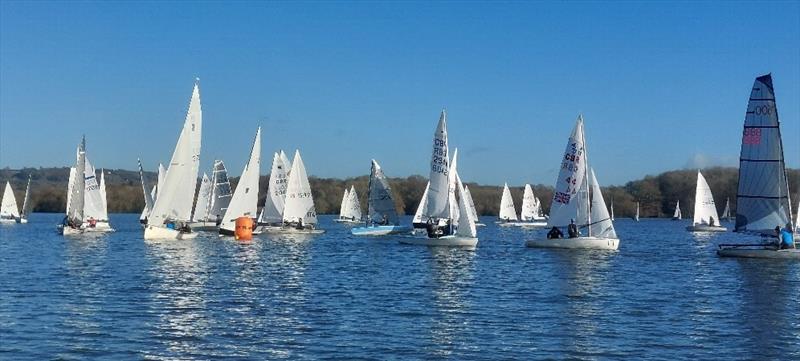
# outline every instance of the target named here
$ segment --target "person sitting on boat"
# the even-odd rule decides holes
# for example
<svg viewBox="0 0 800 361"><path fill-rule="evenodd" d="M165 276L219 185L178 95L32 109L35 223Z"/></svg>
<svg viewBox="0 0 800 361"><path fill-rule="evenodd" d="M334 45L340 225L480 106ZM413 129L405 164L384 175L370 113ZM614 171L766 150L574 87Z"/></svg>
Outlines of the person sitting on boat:
<svg viewBox="0 0 800 361"><path fill-rule="evenodd" d="M296 227L296 229L301 230L305 229L304 228L303 219L301 218L299 218Z"/></svg>
<svg viewBox="0 0 800 361"><path fill-rule="evenodd" d="M389 223L387 215L384 214L379 224L383 226L388 225Z"/></svg>
<svg viewBox="0 0 800 361"><path fill-rule="evenodd" d="M569 238L577 238L580 234L574 222L574 219L570 219L570 223L568 226L568 232Z"/></svg>
<svg viewBox="0 0 800 361"><path fill-rule="evenodd" d="M563 234L561 230L557 227L555 226L548 232L547 237L549 239L558 239L563 238Z"/></svg>
<svg viewBox="0 0 800 361"><path fill-rule="evenodd" d="M89 227L91 228L95 228L96 226L97 220L92 217L89 217L88 222Z"/></svg>
<svg viewBox="0 0 800 361"><path fill-rule="evenodd" d="M776 226L775 231L778 238L779 245L779 249L791 249L795 248L792 232L786 228L782 229L778 226Z"/></svg>
<svg viewBox="0 0 800 361"><path fill-rule="evenodd" d="M711 215L709 218L709 224L710 226L714 226L715 222L714 224L714 219Z"/></svg>

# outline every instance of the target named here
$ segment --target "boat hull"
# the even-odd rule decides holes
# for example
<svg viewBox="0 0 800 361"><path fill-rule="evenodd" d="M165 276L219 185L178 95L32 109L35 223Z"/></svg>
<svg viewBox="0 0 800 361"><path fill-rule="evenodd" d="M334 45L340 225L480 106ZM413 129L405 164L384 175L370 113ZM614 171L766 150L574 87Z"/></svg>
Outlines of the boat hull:
<svg viewBox="0 0 800 361"><path fill-rule="evenodd" d="M188 233L176 230L163 227L158 227L149 225L144 228L144 240L179 240L192 239L198 236L194 233Z"/></svg>
<svg viewBox="0 0 800 361"><path fill-rule="evenodd" d="M692 232L724 232L728 231L726 227L719 226L699 225L691 225L686 227L686 230Z"/></svg>
<svg viewBox="0 0 800 361"><path fill-rule="evenodd" d="M478 242L478 238L474 237L445 236L438 238L429 238L409 237L400 239L399 242L403 244L448 247L468 247L475 248Z"/></svg>
<svg viewBox="0 0 800 361"><path fill-rule="evenodd" d="M192 230L195 231L213 232L218 230L218 226L216 222L193 222L189 224L189 225Z"/></svg>
<svg viewBox="0 0 800 361"><path fill-rule="evenodd" d="M528 240L525 244L528 248L551 248L574 249L588 249L611 250L617 250L619 245L619 239L612 238L590 237L579 237L575 238L543 239Z"/></svg>
<svg viewBox="0 0 800 361"><path fill-rule="evenodd" d="M9 219L5 218L1 218L3 219L0 219L0 224L8 224L17 223L17 220L13 218Z"/></svg>
<svg viewBox="0 0 800 361"><path fill-rule="evenodd" d="M502 227L513 227L511 226L518 227L545 227L547 224L546 220L542 222L538 221L532 221L528 222L524 221L517 221L515 222L499 222L498 225Z"/></svg>
<svg viewBox="0 0 800 361"><path fill-rule="evenodd" d="M380 226L358 227L351 229L351 234L358 236L379 236L384 235L404 233L408 233L412 231L412 228L408 226L395 225L393 226Z"/></svg>
<svg viewBox="0 0 800 361"><path fill-rule="evenodd" d="M721 245L717 251L717 254L721 257L753 258L784 259L800 259L800 249L787 249L779 250L773 247L755 246L723 246Z"/></svg>
<svg viewBox="0 0 800 361"><path fill-rule="evenodd" d="M71 236L80 235L84 233L84 230L80 228L74 228L70 227L60 226L59 229L60 234L64 236Z"/></svg>
<svg viewBox="0 0 800 361"><path fill-rule="evenodd" d="M363 223L364 222L360 220L342 219L336 218L338 219L334 219L334 222L340 223L344 223L355 224Z"/></svg>
<svg viewBox="0 0 800 361"><path fill-rule="evenodd" d="M325 233L325 230L319 229L299 229L292 227L261 227L260 230L262 233L269 234L321 234Z"/></svg>

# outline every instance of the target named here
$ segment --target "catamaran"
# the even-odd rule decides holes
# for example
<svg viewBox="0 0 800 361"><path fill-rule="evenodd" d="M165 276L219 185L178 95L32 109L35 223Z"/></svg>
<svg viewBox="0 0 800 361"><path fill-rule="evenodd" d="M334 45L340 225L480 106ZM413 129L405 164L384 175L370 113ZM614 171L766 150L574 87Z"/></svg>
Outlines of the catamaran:
<svg viewBox="0 0 800 361"><path fill-rule="evenodd" d="M401 239L400 243L434 246L454 246L475 247L478 241L475 224L475 220L471 216L463 185L457 172L457 151L453 154L452 164L449 158L446 118L446 113L443 109L434 135L430 165L429 186L420 205L423 209L420 213L420 221L425 222L427 234L427 238L407 237Z"/></svg>
<svg viewBox="0 0 800 361"><path fill-rule="evenodd" d="M703 175L698 171L694 209L693 224L685 228L689 231L696 232L723 232L728 229L720 225L719 219L711 190Z"/></svg>
<svg viewBox="0 0 800 361"><path fill-rule="evenodd" d="M248 163L246 164L223 218L219 228L219 233L223 235L227 235L231 236L235 234L236 226L236 219L242 217L247 217L255 219L257 215L257 208L259 184L261 141L261 128L258 127L252 147Z"/></svg>
<svg viewBox="0 0 800 361"><path fill-rule="evenodd" d="M196 234L191 231L190 224L194 196L197 185L202 129L202 112L200 98L199 85L196 81L194 86L186 117L174 151L163 181L158 187L157 196L148 217L148 221L144 231L144 239L151 240L170 239L174 240L194 238Z"/></svg>
<svg viewBox="0 0 800 361"><path fill-rule="evenodd" d="M295 154L294 159L291 163L292 167L289 173L289 177L286 192L282 221L281 227L268 227L263 230L268 233L289 233L320 234L326 231L316 228L318 221L310 185L303 161L298 149Z"/></svg>
<svg viewBox="0 0 800 361"><path fill-rule="evenodd" d="M334 219L335 222L344 223L362 223L362 213L359 200L354 185L351 185L350 189L345 188L345 189L340 208L340 214L338 218Z"/></svg>
<svg viewBox="0 0 800 361"><path fill-rule="evenodd" d="M673 215L672 220L680 220L682 219L682 215L680 207L680 203L679 199L676 203L675 210Z"/></svg>
<svg viewBox="0 0 800 361"><path fill-rule="evenodd" d="M722 214L720 217L724 220L729 221L731 220L730 205L730 203L729 198L726 198L726 204Z"/></svg>
<svg viewBox="0 0 800 361"><path fill-rule="evenodd" d="M764 238L775 234L776 227L792 230L792 211L779 122L771 73L756 78L749 99L745 117L741 148L737 196L736 219L734 231L745 234L761 235L761 242L748 244L719 244L717 255L728 257L770 258L783 258L800 259L800 248L780 249L775 238Z"/></svg>
<svg viewBox="0 0 800 361"><path fill-rule="evenodd" d="M579 234L573 238L554 238L527 240L526 247L556 248L574 248L616 250L620 244L612 223L598 183L593 170L588 165L588 154L585 141L583 117L579 116L569 138L562 161L561 168L555 187L555 191L549 214L547 227L566 227L573 222L580 229L585 229L587 233L586 237Z"/></svg>
<svg viewBox="0 0 800 361"><path fill-rule="evenodd" d="M401 233L409 233L412 229L408 226L400 225L395 203L392 197L392 193L386 176L378 163L373 159L371 163L371 167L367 197L368 203L368 211L366 223L364 227L351 228L351 234L359 236L376 236Z"/></svg>
<svg viewBox="0 0 800 361"><path fill-rule="evenodd" d="M28 179L22 208L19 220L19 223L23 224L28 223L28 217L31 211L32 206L31 203L30 196L31 178L30 174Z"/></svg>
<svg viewBox="0 0 800 361"><path fill-rule="evenodd" d="M18 206L10 182L7 181L4 191L2 199L0 203L0 223L16 223L20 215L18 210Z"/></svg>
<svg viewBox="0 0 800 361"><path fill-rule="evenodd" d="M476 227L477 226L485 226L485 224L480 222L478 214L472 197L469 189L467 185L465 185L464 188L464 192L467 202L469 208L467 209L470 211L472 218L475 222Z"/></svg>

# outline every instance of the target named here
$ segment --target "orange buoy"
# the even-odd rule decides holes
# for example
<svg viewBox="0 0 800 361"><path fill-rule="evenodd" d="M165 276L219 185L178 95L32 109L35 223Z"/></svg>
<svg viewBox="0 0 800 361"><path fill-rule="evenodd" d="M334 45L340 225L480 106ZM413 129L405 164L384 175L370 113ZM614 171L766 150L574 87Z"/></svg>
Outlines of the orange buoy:
<svg viewBox="0 0 800 361"><path fill-rule="evenodd" d="M252 240L253 226L253 219L248 217L240 217L235 220L235 230L234 234L236 240Z"/></svg>

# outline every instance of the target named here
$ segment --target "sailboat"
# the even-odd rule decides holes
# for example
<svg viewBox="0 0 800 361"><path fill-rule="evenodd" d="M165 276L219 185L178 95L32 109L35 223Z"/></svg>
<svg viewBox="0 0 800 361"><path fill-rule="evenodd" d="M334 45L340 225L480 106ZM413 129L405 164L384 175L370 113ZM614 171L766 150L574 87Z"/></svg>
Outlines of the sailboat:
<svg viewBox="0 0 800 361"><path fill-rule="evenodd" d="M698 232L724 232L728 229L720 225L716 207L711 190L703 175L698 171L693 221L692 225L686 227L687 231Z"/></svg>
<svg viewBox="0 0 800 361"><path fill-rule="evenodd" d="M774 227L780 227L793 230L791 202L784 160L784 155L774 91L771 73L756 78L749 99L745 117L741 148L737 196L736 219L734 231L745 234L774 235ZM800 259L800 249L778 249L774 238L762 239L760 243L742 244L719 244L717 255L728 257L771 258L783 258Z"/></svg>
<svg viewBox="0 0 800 361"><path fill-rule="evenodd" d="M376 236L400 233L406 233L412 230L409 226L400 225L395 203L392 197L392 193L386 176L378 163L373 159L371 163L371 167L367 197L368 203L368 211L366 223L364 227L358 227L351 229L351 234L359 236ZM355 192L354 188L351 193Z"/></svg>
<svg viewBox="0 0 800 361"><path fill-rule="evenodd" d="M202 224L196 229L200 230L215 231L222 221L224 215L228 208L232 198L232 193L231 186L228 179L227 170L222 160L214 160L213 172L211 182L211 196L209 200L209 204L207 214L205 220L199 219Z"/></svg>
<svg viewBox="0 0 800 361"><path fill-rule="evenodd" d="M30 174L27 183L26 190L24 198L23 205L19 219L19 223L23 224L28 223L28 217L31 211L32 205L31 206L30 194L31 178Z"/></svg>
<svg viewBox="0 0 800 361"><path fill-rule="evenodd" d="M18 210L18 206L10 182L7 181L4 191L2 199L0 203L0 223L16 223L20 215Z"/></svg>
<svg viewBox="0 0 800 361"><path fill-rule="evenodd" d="M525 184L523 196L523 200L519 218L520 220L520 224L525 227L544 227L547 223L545 217L541 216L541 203L535 196L531 187L530 184Z"/></svg>
<svg viewBox="0 0 800 361"><path fill-rule="evenodd" d="M729 198L726 198L726 204L722 214L720 217L724 220L729 221L731 220L730 205L730 203Z"/></svg>
<svg viewBox="0 0 800 361"><path fill-rule="evenodd" d="M105 183L98 184L96 174L95 168L91 163L84 150L84 159L85 163L84 170L84 185L86 188L84 192L84 215L85 223L84 227L86 231L101 232L111 232L115 230L109 225L105 188Z"/></svg>
<svg viewBox="0 0 800 361"><path fill-rule="evenodd" d="M70 177L68 185L67 199L66 216L59 228L59 232L65 236L81 234L85 231L84 220L85 185L86 185L84 174L86 165L85 156L85 138L83 138L77 150L76 161L76 166L70 169Z"/></svg>
<svg viewBox="0 0 800 361"><path fill-rule="evenodd" d="M610 217L611 221L614 221L614 206L613 199L610 205Z"/></svg>
<svg viewBox="0 0 800 361"><path fill-rule="evenodd" d="M320 234L326 231L316 228L318 221L310 185L306 171L305 166L298 150L296 151L289 176L286 193L282 223L281 227L268 227L263 231L271 233L291 233Z"/></svg>
<svg viewBox="0 0 800 361"><path fill-rule="evenodd" d="M501 199L499 213L498 217L499 221L498 222L501 226L508 225L512 225L511 222L516 223L518 220L515 207L511 193L507 183L504 183L504 187L501 195Z"/></svg>
<svg viewBox="0 0 800 361"><path fill-rule="evenodd" d="M144 231L144 240L172 239L174 240L194 238L196 234L191 232L189 225L197 182L201 146L202 124L202 112L200 100L199 85L196 81L194 86L186 117L174 151L162 183L159 184L157 194Z"/></svg>
<svg viewBox="0 0 800 361"><path fill-rule="evenodd" d="M639 222L640 216L640 205L638 201L636 204L636 209L634 217L633 216L634 221Z"/></svg>
<svg viewBox="0 0 800 361"><path fill-rule="evenodd" d="M619 241L602 195L600 187L593 170L588 166L588 153L586 148L583 117L579 116L568 140L560 172L555 185L555 191L550 211L547 227L567 227L573 220L579 229L585 229L587 236L579 235L573 238L534 239L526 242L526 247L557 248L573 248L615 250L619 247Z"/></svg>
<svg viewBox="0 0 800 361"><path fill-rule="evenodd" d="M426 223L427 238L411 237L401 238L400 243L434 246L456 246L475 247L478 241L475 224L468 207L463 185L458 175L456 167L457 157L455 152L451 163L449 157L446 117L446 113L443 109L434 134L428 188L421 203L424 207L420 215L420 221Z"/></svg>
<svg viewBox="0 0 800 361"><path fill-rule="evenodd" d="M345 189L340 210L340 214L338 218L333 220L336 222L345 223L362 223L362 213L359 200L354 186L353 184L349 190Z"/></svg>
<svg viewBox="0 0 800 361"><path fill-rule="evenodd" d="M236 228L235 221L241 217L248 217L254 219L257 217L257 208L259 183L261 144L261 128L258 127L252 147L249 159L243 171L221 223L219 230L219 234L233 236Z"/></svg>
<svg viewBox="0 0 800 361"><path fill-rule="evenodd" d="M485 224L484 224L479 221L479 217L472 197L469 189L467 185L465 185L464 188L464 192L467 202L469 211L470 211L472 218L475 222L476 227L477 226L485 226Z"/></svg>
<svg viewBox="0 0 800 361"><path fill-rule="evenodd" d="M679 199L676 203L676 205L675 210L673 215L672 220L681 220L682 218L682 214L680 208L680 203Z"/></svg>
<svg viewBox="0 0 800 361"><path fill-rule="evenodd" d="M284 205L288 181L288 170L291 166L285 158L285 153L281 152L273 154L273 159L265 203L259 215L258 222L258 231L263 232L265 227L280 227L282 223L285 204Z"/></svg>

